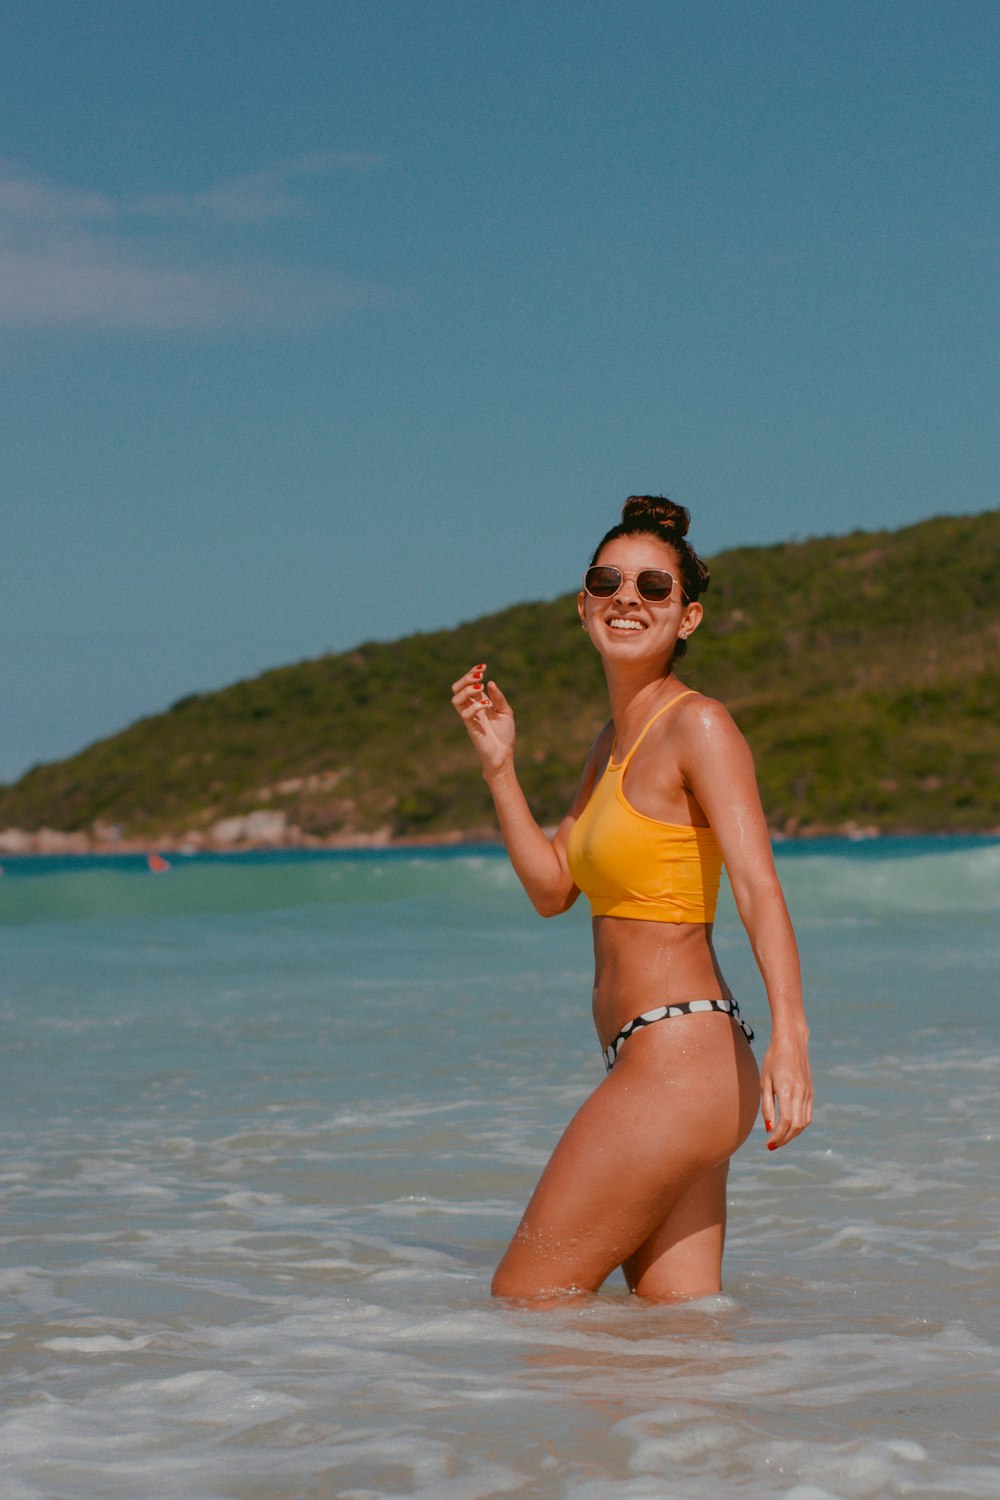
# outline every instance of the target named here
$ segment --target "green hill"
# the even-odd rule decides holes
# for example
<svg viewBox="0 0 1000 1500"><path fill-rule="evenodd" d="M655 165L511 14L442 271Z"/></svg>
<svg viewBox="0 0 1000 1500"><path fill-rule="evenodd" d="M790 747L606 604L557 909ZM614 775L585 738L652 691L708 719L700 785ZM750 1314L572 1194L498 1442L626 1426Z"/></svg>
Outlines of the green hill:
<svg viewBox="0 0 1000 1500"><path fill-rule="evenodd" d="M262 810L279 811L306 837L388 832L394 837L487 831L495 827L486 788L449 700L451 680L474 661L485 660L510 697L519 718L519 770L540 821L555 822L572 794L585 751L608 712L599 662L578 627L572 595L550 602L520 605L450 630L416 635L274 670L215 693L193 695L62 762L34 768L13 786L0 788L0 826L90 831L95 823L117 825L127 837L204 832L218 819ZM728 551L713 558L705 621L683 666L686 681L726 703L754 746L769 822L787 832L837 828L852 822L891 831L983 831L1000 827L1000 510L976 516L937 518L906 529Z"/></svg>

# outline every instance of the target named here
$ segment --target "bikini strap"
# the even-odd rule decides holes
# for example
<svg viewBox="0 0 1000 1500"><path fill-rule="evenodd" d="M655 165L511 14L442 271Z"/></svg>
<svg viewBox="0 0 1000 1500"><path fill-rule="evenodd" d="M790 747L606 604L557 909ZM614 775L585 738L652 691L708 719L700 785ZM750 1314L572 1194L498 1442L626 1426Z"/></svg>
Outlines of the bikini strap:
<svg viewBox="0 0 1000 1500"><path fill-rule="evenodd" d="M647 722L639 734L623 760L617 764L615 768L624 771L639 746L654 723L684 698L697 694L695 689L686 689L677 695L659 709ZM612 748L612 759L614 752Z"/></svg>

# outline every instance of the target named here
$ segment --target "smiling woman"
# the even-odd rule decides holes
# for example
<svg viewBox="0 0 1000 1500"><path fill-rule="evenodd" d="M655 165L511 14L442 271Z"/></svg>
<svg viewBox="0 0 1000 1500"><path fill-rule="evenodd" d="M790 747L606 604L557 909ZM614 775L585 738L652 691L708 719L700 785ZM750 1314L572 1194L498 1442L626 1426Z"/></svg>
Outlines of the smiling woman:
<svg viewBox="0 0 1000 1500"><path fill-rule="evenodd" d="M620 1265L633 1292L660 1300L703 1296L720 1290L729 1160L751 1131L760 1101L771 1151L795 1138L812 1119L812 1093L797 949L774 864L749 748L723 706L684 686L673 669L705 615L699 597L709 585L709 571L687 541L688 511L663 497L633 496L594 553L577 600L581 624L603 660L613 717L596 737L571 807L550 840L530 812L514 770L515 718L502 691L479 664L453 684L453 700L481 760L513 867L540 915L567 911L583 890L591 904L595 955L593 1015L608 1074L571 1121L547 1166L494 1278L495 1294L537 1299L595 1290ZM750 1046L753 1035L722 975L711 942L722 862L766 985L772 1016L771 1040L759 1074Z"/></svg>

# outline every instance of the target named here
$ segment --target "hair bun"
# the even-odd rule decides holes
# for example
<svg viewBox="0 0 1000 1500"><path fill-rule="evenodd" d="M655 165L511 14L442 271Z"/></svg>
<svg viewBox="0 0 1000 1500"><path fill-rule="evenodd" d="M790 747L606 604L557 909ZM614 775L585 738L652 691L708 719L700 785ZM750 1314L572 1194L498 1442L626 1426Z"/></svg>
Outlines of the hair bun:
<svg viewBox="0 0 1000 1500"><path fill-rule="evenodd" d="M649 535L664 543L676 553L680 567L680 578L686 603L693 602L708 589L711 572L686 539L690 518L688 509L663 496L633 495L623 505L621 521L607 532L592 555L591 566L597 564L604 546L623 537ZM674 655L683 655L686 643L679 638Z"/></svg>
<svg viewBox="0 0 1000 1500"><path fill-rule="evenodd" d="M622 510L622 522L646 521L673 532L679 537L686 536L690 522L690 514L687 508L674 502L663 496L633 495L626 500Z"/></svg>

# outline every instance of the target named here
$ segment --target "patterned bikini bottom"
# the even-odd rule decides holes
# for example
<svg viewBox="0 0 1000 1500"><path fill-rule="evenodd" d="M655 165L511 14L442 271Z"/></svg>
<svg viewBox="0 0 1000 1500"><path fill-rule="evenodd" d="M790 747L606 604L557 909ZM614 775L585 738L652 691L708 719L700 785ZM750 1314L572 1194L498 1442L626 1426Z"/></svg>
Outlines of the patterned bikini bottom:
<svg viewBox="0 0 1000 1500"><path fill-rule="evenodd" d="M754 1041L754 1031L743 1019L737 1001L728 999L712 999L708 1000L696 1000L657 1007L637 1016L625 1024L603 1051L607 1072L611 1071L621 1047L637 1030L664 1020L697 1013L715 1011L727 1014L736 1021L750 1042Z"/></svg>

